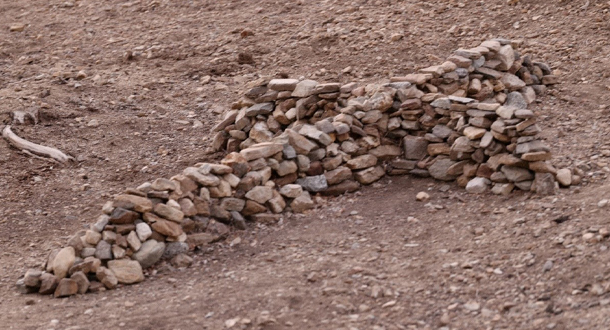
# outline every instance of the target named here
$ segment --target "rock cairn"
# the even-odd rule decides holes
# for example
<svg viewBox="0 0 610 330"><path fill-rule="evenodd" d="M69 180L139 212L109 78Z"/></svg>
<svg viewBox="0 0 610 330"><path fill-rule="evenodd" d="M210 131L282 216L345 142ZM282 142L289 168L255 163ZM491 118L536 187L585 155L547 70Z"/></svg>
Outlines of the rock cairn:
<svg viewBox="0 0 610 330"><path fill-rule="evenodd" d="M516 52L519 42L495 38L471 49L459 49L443 63L403 77L393 77L389 83L360 86L356 84L321 83L311 80L281 79L261 79L251 84L245 94L213 129L216 133L212 147L215 151L226 150L227 154L218 164L204 163L189 167L170 179L161 178L125 192L103 206L103 213L90 228L71 237L65 248L51 252L43 270L28 270L16 285L24 292L36 292L62 297L75 294L114 288L119 284L132 284L144 280L143 270L166 258L177 266L186 266L193 260L185 253L194 247L219 241L228 234L228 224L244 230L247 221L269 224L277 223L282 212L303 212L314 207L311 194L338 195L357 190L386 176L408 174L456 182L470 193L482 193L489 190L496 194L508 194L515 189L550 194L554 192L557 179L563 186L571 183L570 173L559 178L557 170L548 162L551 157L550 149L537 135L540 131L535 114L526 107L549 86L558 82L548 66Z"/></svg>

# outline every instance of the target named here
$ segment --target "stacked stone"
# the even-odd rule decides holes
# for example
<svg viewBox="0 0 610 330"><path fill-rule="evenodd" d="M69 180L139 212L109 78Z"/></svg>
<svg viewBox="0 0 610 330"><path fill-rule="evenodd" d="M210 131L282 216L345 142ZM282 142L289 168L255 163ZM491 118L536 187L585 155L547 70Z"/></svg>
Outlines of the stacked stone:
<svg viewBox="0 0 610 330"><path fill-rule="evenodd" d="M555 189L554 176L557 171L547 161L551 158L550 149L536 136L540 132L534 113L526 107L557 80L546 63L532 62L528 56L521 56L513 47L520 43L496 38L471 49L459 49L442 64L422 69L418 73L392 78L388 84L370 84L359 88L354 82L343 86L333 83L320 84L311 80L279 79L259 81L214 129L217 133L213 142L215 150L242 151L260 143L274 141L292 147L281 140L287 132L307 138L311 143L310 149L302 149L298 156L309 159L310 169L277 176L282 184L315 180L315 176L325 175L329 187L320 192L335 194L358 189L359 184L368 184L381 178L386 171L392 175L408 173L448 181L456 180L470 192L483 192L491 187L495 194L508 194L515 188L550 193ZM379 165L388 159L385 170ZM403 154L405 159L394 159Z"/></svg>
<svg viewBox="0 0 610 330"><path fill-rule="evenodd" d="M276 79L268 81L265 86L253 87L246 95L266 102L256 103L249 99L243 99L236 105L242 109L229 112L224 120L214 128L218 132L214 145L217 149L224 147L230 152L240 152L249 162L251 168L268 168L272 179L279 186L296 183L309 192L335 195L357 190L361 184L369 184L378 180L386 174L380 162L398 157L403 153L395 140L385 137L390 117L388 111L395 103L394 98L397 90L393 85L404 86L411 84L370 85L366 87L358 87L353 83L342 86L336 83L320 84L311 80Z"/></svg>
<svg viewBox="0 0 610 330"><path fill-rule="evenodd" d="M509 194L514 188L549 193L554 191L556 170L548 162L551 156L549 149L537 136L540 130L534 113L526 108L556 80L547 65L532 61L514 50L512 41L495 39L474 48L458 50L441 65L421 69L418 73L392 78L389 83L360 86L356 84L319 83L311 80L279 79L257 81L215 127L214 149L229 152L219 164L203 163L187 168L180 174L168 179L161 178L125 192L103 206L103 214L90 228L70 238L67 247L51 253L43 271L29 270L17 285L25 292L53 293L57 297L116 287L118 283L131 284L144 280L143 271L165 257L177 266L189 264L190 258L185 253L194 247L220 240L227 235L229 223L242 230L248 221L269 224L277 223L283 211L303 212L315 206L310 194L337 195L357 190L380 179L386 174L428 176L445 181L455 180L469 192L480 193L490 189L497 194Z"/></svg>

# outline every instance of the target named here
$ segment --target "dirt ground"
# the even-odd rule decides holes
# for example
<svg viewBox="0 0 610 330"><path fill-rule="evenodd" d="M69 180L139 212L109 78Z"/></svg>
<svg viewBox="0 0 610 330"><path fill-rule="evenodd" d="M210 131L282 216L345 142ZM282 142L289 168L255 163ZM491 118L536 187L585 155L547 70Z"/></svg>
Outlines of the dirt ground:
<svg viewBox="0 0 610 330"><path fill-rule="evenodd" d="M470 1L270 1L190 0L76 1L0 0L0 120L9 124L11 110L38 110L41 123L12 127L17 134L27 139L58 148L77 158L74 164L62 165L31 157L0 143L0 329L345 329L606 329L610 328L610 261L607 208L598 207L600 200L609 199L610 116L610 2L605 0L552 1L506 0ZM583 184L544 198L520 192L507 197L469 195L455 185L407 177L389 177L357 193L331 199L318 199L318 209L303 216L287 215L278 227L251 226L245 231L234 231L226 241L196 252L194 265L187 269L173 269L164 263L149 271L145 282L116 290L64 299L19 294L13 284L27 268L39 266L52 248L62 245L68 236L92 222L109 196L161 176L167 177L194 163L219 156L205 154L211 140L210 129L253 80L261 76L303 76L320 81L377 82L438 63L458 47L470 47L494 36L525 40L521 51L550 64L562 82L534 105L545 137L553 149L555 167L580 168L585 174ZM432 197L428 203L414 201L418 191L427 191Z"/></svg>

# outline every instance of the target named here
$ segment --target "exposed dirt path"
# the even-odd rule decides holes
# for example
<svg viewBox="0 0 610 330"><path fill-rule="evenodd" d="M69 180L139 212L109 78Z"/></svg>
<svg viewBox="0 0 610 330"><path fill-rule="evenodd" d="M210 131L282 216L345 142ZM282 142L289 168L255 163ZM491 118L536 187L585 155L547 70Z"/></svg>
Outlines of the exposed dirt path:
<svg viewBox="0 0 610 330"><path fill-rule="evenodd" d="M235 328L270 329L436 329L446 322L453 329L542 329L603 329L609 322L607 312L610 301L604 292L608 288L607 243L582 243L580 236L590 228L608 228L604 213L586 211L597 208L591 200L574 201L569 195L539 200L524 194L516 194L507 199L487 196L483 198L465 194L460 188L425 180L402 177L366 189L360 194L338 198L310 214L285 219L283 225L271 228L253 228L245 232L236 232L226 241L196 255L194 267L184 270L170 270L168 265L159 265L157 273L141 284L112 291L61 300L37 296L25 296L7 292L3 294L1 322L13 329L31 329L52 328L52 320L59 320L56 329L91 329L121 327L129 329L222 329L227 321L239 319ZM415 201L418 187L426 187L432 198L427 204ZM573 244L558 244L558 237L573 239Z"/></svg>

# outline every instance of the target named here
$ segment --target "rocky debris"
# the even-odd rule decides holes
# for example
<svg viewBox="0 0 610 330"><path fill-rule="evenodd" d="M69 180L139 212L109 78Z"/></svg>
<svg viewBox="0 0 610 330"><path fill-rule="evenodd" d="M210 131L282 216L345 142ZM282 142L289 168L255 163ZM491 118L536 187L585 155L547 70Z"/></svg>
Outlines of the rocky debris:
<svg viewBox="0 0 610 330"><path fill-rule="evenodd" d="M556 179L563 188L579 178L568 169L557 170L550 164L551 150L540 137L535 112L525 109L546 86L557 83L547 66L520 55L509 41L490 40L472 49L459 49L443 64L422 69L417 73L391 78L389 83L370 84L363 86L292 79L259 79L214 128L213 150L228 152L219 164L201 163L187 168L173 178L160 178L118 195L102 207L102 214L90 228L71 237L66 247L51 254L45 269L51 276L30 272L18 284L23 291L49 293L56 284L61 296L74 293L68 274L79 280L77 291L83 291L82 277L99 280L91 282L90 288L114 288L118 283L129 284L144 280L143 271L165 257L177 265L191 264L188 258L180 257L196 246L209 244L225 238L229 231L224 222L245 230L247 220L271 225L280 220L282 211L304 212L315 207L313 194L339 195L376 182L386 175L411 174L446 181L455 181L471 193L482 193L489 190L496 194L507 194L516 189L552 194ZM430 197L417 196L422 202Z"/></svg>

